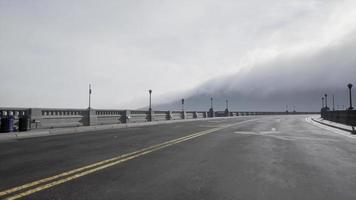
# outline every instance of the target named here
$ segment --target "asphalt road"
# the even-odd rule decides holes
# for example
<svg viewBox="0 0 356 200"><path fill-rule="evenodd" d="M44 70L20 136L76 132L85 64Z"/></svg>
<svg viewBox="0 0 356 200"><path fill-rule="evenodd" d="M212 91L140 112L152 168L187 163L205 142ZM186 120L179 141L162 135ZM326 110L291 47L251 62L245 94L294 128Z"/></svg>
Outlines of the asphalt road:
<svg viewBox="0 0 356 200"><path fill-rule="evenodd" d="M155 199L269 199L273 200L304 199L356 199L356 140L320 128L306 122L306 116L262 116L260 117L243 117L225 120L213 120L189 122L94 132L78 134L26 139L10 141L0 143L0 199L126 199Z"/></svg>

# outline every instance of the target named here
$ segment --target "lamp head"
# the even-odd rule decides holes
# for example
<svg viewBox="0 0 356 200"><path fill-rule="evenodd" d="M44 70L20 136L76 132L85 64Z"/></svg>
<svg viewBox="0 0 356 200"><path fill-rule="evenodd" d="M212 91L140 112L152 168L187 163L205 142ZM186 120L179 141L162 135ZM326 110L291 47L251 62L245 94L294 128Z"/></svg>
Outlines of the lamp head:
<svg viewBox="0 0 356 200"><path fill-rule="evenodd" d="M350 89L351 89L353 85L350 83L346 86Z"/></svg>

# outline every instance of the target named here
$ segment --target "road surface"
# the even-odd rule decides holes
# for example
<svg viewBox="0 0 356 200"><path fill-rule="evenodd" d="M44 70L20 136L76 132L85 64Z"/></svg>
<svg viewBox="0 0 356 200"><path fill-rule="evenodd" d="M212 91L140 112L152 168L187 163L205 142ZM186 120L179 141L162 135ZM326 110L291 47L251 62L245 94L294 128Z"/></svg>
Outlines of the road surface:
<svg viewBox="0 0 356 200"><path fill-rule="evenodd" d="M304 199L356 199L356 140L315 126L305 121L306 116L255 116L179 123L66 135L8 141L0 143L0 199L116 199L132 200L137 199L153 200L180 199L269 199L273 200Z"/></svg>

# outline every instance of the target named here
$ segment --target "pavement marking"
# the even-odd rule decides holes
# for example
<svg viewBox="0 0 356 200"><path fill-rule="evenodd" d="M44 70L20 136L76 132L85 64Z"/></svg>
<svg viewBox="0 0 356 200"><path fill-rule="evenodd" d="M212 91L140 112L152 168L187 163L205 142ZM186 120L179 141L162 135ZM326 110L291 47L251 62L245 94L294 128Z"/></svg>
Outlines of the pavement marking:
<svg viewBox="0 0 356 200"><path fill-rule="evenodd" d="M93 173L107 168L124 162L159 150L179 143L199 137L210 133L237 125L249 122L259 120L257 119L252 119L244 121L218 127L195 133L179 138L165 142L145 148L140 150L125 154L105 160L89 165L56 175L29 183L16 187L5 190L0 192L0 197L4 196L13 195L5 198L5 200L13 200L21 198L29 195L52 187ZM26 189L28 189L27 191L20 192ZM14 193L21 191L16 194Z"/></svg>
<svg viewBox="0 0 356 200"><path fill-rule="evenodd" d="M293 141L296 140L302 140L319 141L326 141L328 142L333 141L337 141L339 140L329 139L319 138L309 137L297 136L279 135L274 135L282 132L276 131L267 131L255 132L241 131L237 131L233 133L235 133L244 135L255 135L259 136L270 137L281 140Z"/></svg>

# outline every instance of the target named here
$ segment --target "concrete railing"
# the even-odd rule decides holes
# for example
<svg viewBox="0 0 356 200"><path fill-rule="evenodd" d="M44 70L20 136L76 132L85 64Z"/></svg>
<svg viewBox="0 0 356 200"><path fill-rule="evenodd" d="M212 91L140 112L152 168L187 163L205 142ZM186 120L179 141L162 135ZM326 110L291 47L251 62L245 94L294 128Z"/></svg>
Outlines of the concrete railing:
<svg viewBox="0 0 356 200"><path fill-rule="evenodd" d="M5 118L13 115L15 127L18 127L19 118L23 117L27 117L29 121L28 128L35 129L40 129L84 126L101 125L127 123L136 123L154 121L177 120L189 119L208 118L209 116L208 112L204 111L150 111L152 112L141 110L116 110L94 109L68 109L46 108L0 108L0 118ZM214 117L250 116L251 115L274 115L297 114L315 114L317 113L303 112L294 113L278 112L238 112L218 111L214 113Z"/></svg>
<svg viewBox="0 0 356 200"><path fill-rule="evenodd" d="M335 122L353 126L356 126L356 110L337 111L328 111L324 109L321 113L321 117L324 119Z"/></svg>

